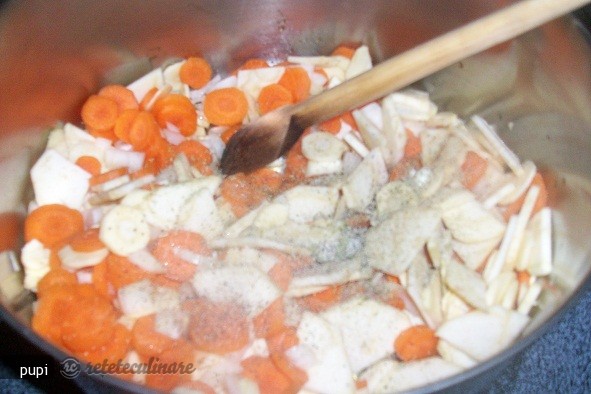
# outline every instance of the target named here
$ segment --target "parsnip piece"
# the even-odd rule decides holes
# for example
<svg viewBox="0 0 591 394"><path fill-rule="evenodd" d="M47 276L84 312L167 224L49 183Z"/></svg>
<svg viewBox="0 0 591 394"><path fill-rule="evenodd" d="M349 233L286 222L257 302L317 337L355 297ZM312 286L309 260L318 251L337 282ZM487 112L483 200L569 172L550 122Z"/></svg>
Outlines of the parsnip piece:
<svg viewBox="0 0 591 394"><path fill-rule="evenodd" d="M362 211L370 204L379 188L387 182L388 176L384 161L381 153L377 150L372 150L364 159L354 171L347 178L342 188L343 194L348 208L357 211Z"/></svg>

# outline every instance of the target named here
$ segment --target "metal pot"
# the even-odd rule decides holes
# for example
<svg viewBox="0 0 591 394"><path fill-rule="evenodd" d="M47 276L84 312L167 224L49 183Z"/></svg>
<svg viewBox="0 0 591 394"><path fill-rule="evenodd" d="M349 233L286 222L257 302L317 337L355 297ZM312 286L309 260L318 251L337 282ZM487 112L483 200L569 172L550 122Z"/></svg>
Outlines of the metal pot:
<svg viewBox="0 0 591 394"><path fill-rule="evenodd" d="M230 69L251 57L281 59L287 54L324 54L343 41L363 42L369 46L377 62L513 1L476 2L467 0L418 1L362 0L287 1L269 0L214 1L198 0L114 0L62 2L48 0L4 1L0 18L0 174L3 180L0 212L23 212L31 193L24 169L43 145L43 129L59 120L77 121L81 101L103 84L111 82L126 83L172 57L201 53L219 70ZM466 116L478 113L496 126L507 143L521 158L535 160L553 183L551 199L554 209L554 258L553 287L546 290L524 335L509 349L472 369L418 391L482 389L513 359L551 327L591 282L588 237L591 232L591 102L590 48L579 20L590 15L586 9L577 19L571 16L550 23L513 41L461 62L421 82L420 87L429 91L439 107ZM8 250L0 254L1 318L27 341L59 361L67 356L38 337L29 327L33 297L22 290L16 252ZM146 389L109 377L93 377L103 384L131 391ZM16 231L8 241L17 243L21 238Z"/></svg>

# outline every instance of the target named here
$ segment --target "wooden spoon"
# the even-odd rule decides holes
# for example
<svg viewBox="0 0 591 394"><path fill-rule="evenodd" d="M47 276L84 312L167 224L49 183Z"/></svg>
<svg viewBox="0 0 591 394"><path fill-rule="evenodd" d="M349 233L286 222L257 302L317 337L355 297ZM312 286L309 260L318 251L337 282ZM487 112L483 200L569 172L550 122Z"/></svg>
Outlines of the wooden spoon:
<svg viewBox="0 0 591 394"><path fill-rule="evenodd" d="M344 112L385 96L391 92L404 87L472 55L524 33L560 16L564 15L590 2L591 0L523 0L512 5L431 40L410 50L377 65L370 70L306 100L296 104L282 107L265 115L250 123L243 126L229 141L221 160L221 169L224 174L252 171L273 161L288 151L307 127L331 118Z"/></svg>

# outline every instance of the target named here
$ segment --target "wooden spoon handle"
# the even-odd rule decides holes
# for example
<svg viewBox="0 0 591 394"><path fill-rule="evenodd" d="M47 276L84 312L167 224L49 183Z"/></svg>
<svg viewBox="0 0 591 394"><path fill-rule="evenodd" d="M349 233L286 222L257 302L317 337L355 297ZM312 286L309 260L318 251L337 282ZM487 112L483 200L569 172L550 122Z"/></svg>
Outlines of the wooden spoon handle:
<svg viewBox="0 0 591 394"><path fill-rule="evenodd" d="M294 106L291 112L301 128L332 118L341 113L385 96L389 93L415 82L458 61L515 37L560 16L564 15L590 2L590 0L523 0L510 6L447 33L379 64L369 71L362 74Z"/></svg>

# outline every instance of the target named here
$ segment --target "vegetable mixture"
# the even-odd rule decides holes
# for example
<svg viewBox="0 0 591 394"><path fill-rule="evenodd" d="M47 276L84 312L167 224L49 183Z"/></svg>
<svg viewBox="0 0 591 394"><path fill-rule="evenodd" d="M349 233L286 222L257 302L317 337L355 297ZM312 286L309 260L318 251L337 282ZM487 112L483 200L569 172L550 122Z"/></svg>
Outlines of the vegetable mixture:
<svg viewBox="0 0 591 394"><path fill-rule="evenodd" d="M399 391L437 381L486 360L513 342L524 328L551 269L551 213L543 179L532 161L521 162L482 118L476 116L465 122L452 113L440 112L425 92L408 88L308 129L286 156L254 172L223 177L217 167L226 143L241 125L279 107L301 101L373 67L367 46L340 46L329 56L290 56L278 65L254 58L229 75L216 74L204 58L193 57L156 69L128 86L109 85L87 99L81 113L84 128L64 123L50 132L45 151L30 171L36 198L30 203L22 252L26 287L38 294L32 325L35 331L55 345L89 363L149 362L194 364L192 373L138 373L119 371L119 377L165 391L236 393L377 393Z"/></svg>

